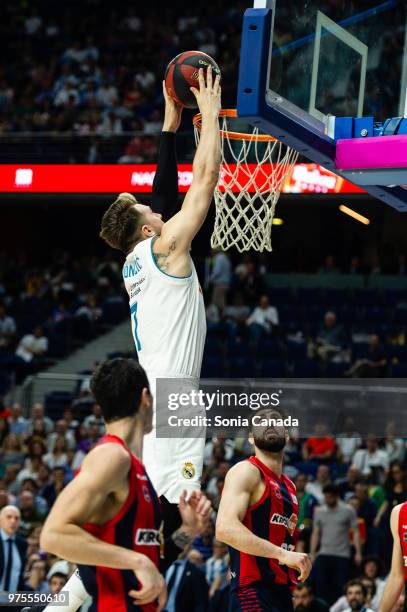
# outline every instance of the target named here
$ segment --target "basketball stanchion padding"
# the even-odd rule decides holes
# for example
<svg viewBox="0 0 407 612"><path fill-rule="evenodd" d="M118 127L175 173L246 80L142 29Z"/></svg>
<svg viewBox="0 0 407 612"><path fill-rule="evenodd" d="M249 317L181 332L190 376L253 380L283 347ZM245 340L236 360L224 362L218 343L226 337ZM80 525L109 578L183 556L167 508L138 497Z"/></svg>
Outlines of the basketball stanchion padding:
<svg viewBox="0 0 407 612"><path fill-rule="evenodd" d="M289 176L298 157L298 152L271 136L259 133L258 127L253 127L251 132L244 133L230 130L237 117L237 110L225 109L220 111L222 163L220 177L214 193L216 212L214 228L211 239L211 247L226 250L235 246L239 252L251 250L260 251L272 251L271 233L276 204L283 184ZM196 144L200 143L201 115L197 114L193 120Z"/></svg>

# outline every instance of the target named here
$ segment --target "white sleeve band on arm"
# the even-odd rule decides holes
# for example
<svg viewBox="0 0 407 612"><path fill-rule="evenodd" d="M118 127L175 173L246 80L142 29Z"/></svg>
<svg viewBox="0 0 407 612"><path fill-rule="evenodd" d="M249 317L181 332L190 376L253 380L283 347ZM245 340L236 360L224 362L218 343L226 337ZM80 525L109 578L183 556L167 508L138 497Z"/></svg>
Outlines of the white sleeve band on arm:
<svg viewBox="0 0 407 612"><path fill-rule="evenodd" d="M68 605L48 605L44 610L44 612L76 612L88 597L88 594L79 575L78 569L72 575L62 590L68 594Z"/></svg>

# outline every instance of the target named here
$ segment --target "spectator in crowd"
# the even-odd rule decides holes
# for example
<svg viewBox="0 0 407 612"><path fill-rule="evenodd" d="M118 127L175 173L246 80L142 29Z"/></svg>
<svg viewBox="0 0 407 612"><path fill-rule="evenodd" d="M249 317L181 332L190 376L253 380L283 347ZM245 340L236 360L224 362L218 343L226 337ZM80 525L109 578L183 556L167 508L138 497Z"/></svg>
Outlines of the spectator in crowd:
<svg viewBox="0 0 407 612"><path fill-rule="evenodd" d="M21 339L16 351L16 356L20 358L25 364L40 364L42 359L48 350L48 340L45 335L42 327L37 326L32 334L27 334Z"/></svg>
<svg viewBox="0 0 407 612"><path fill-rule="evenodd" d="M4 305L0 303L0 355L10 349L16 332L16 324L14 319L6 314L6 309Z"/></svg>
<svg viewBox="0 0 407 612"><path fill-rule="evenodd" d="M312 588L309 584L305 583L299 583L296 587L293 592L293 596L294 610L297 612L329 612L329 609L327 605L321 601L315 598Z"/></svg>
<svg viewBox="0 0 407 612"><path fill-rule="evenodd" d="M55 425L55 431L48 435L48 451L53 452L56 442L56 441L62 437L65 440L67 448L71 448L72 449L76 448L76 441L74 433L68 429L68 422L64 419L59 419Z"/></svg>
<svg viewBox="0 0 407 612"><path fill-rule="evenodd" d="M91 414L84 419L83 423L85 427L97 426L100 436L104 435L105 431L105 422L102 413L101 408L98 403L93 403L91 410Z"/></svg>
<svg viewBox="0 0 407 612"><path fill-rule="evenodd" d="M48 583L46 580L46 562L38 555L32 555L29 559L27 566L26 579L24 586L24 590L29 591L33 591L39 593L48 593Z"/></svg>
<svg viewBox="0 0 407 612"><path fill-rule="evenodd" d="M390 515L393 508L397 505L407 501L407 475L406 470L403 464L397 461L391 463L390 468L383 485L385 492L385 500L379 509L375 518L375 526L378 527L384 517L385 525L389 526ZM388 537L392 536L389 531L387 533Z"/></svg>
<svg viewBox="0 0 407 612"><path fill-rule="evenodd" d="M336 483L339 489L341 498L342 498L346 501L350 496L354 495L355 491L355 486L360 482L361 478L361 473L359 469L351 465L350 465L348 469L345 477L337 479Z"/></svg>
<svg viewBox="0 0 407 612"><path fill-rule="evenodd" d="M362 560L361 569L361 579L367 578L374 581L375 587L375 592L369 604L375 612L379 609L380 603L382 598L385 585L385 581L382 577L382 565L380 557L371 555L373 556L367 556Z"/></svg>
<svg viewBox="0 0 407 612"><path fill-rule="evenodd" d="M374 502L370 498L367 483L362 479L355 484L354 494L358 502L358 509L357 511L358 517L362 518L365 524L367 540L364 552L367 554L378 554L379 536L375 522L377 513L377 508Z"/></svg>
<svg viewBox="0 0 407 612"><path fill-rule="evenodd" d="M351 548L349 538L349 530L354 529L355 562L358 566L362 559L357 517L355 510L340 500L337 486L333 484L327 484L323 489L325 504L315 510L313 529L311 537L310 552L311 559L316 559L315 564L316 594L330 605L337 600L342 590L343 585L349 577L351 569Z"/></svg>
<svg viewBox="0 0 407 612"><path fill-rule="evenodd" d="M35 524L42 523L45 518L45 514L42 513L37 509L34 495L31 491L25 490L20 493L17 502L21 516L19 528L19 534L26 538Z"/></svg>
<svg viewBox="0 0 407 612"><path fill-rule="evenodd" d="M217 589L222 588L226 585L226 577L228 568L227 549L225 544L214 539L213 544L213 554L205 563L205 573L207 582L209 586L209 597L212 597Z"/></svg>
<svg viewBox="0 0 407 612"><path fill-rule="evenodd" d="M46 484L42 490L42 495L46 500L50 509L55 501L58 495L66 485L66 470L64 466L56 466L52 469L52 473L50 482Z"/></svg>
<svg viewBox="0 0 407 612"><path fill-rule="evenodd" d="M211 301L218 307L222 314L226 306L228 290L229 291L232 279L232 268L229 256L224 252L219 250L214 252L213 262L213 266L209 276L209 282L212 286L212 297Z"/></svg>
<svg viewBox="0 0 407 612"><path fill-rule="evenodd" d="M63 588L67 582L70 573L71 573L69 565L66 561L62 560L53 564L47 575L48 587L48 592L52 594L58 594Z"/></svg>
<svg viewBox="0 0 407 612"><path fill-rule="evenodd" d="M326 485L331 482L331 478L330 469L327 465L322 464L318 466L315 480L307 483L306 486L306 492L310 494L317 500L318 504L322 504L324 501L324 495L323 490Z"/></svg>
<svg viewBox="0 0 407 612"><path fill-rule="evenodd" d="M230 586L230 568L227 573L226 583L224 587L216 590L210 599L209 604L209 612L229 612Z"/></svg>
<svg viewBox="0 0 407 612"><path fill-rule="evenodd" d="M44 457L43 460L48 466L51 470L57 467L63 467L67 465L68 459L67 453L68 447L65 435L58 435L54 443L52 452L48 452Z"/></svg>
<svg viewBox="0 0 407 612"><path fill-rule="evenodd" d="M379 449L378 440L374 434L368 434L366 441L366 448L363 448L356 451L352 461L352 466L358 469L363 476L371 476L377 472L380 476L389 470L389 460L388 453L383 449Z"/></svg>
<svg viewBox="0 0 407 612"><path fill-rule="evenodd" d="M209 589L203 572L196 564L196 551L191 550L187 558L174 562L167 571L165 576L168 596L165 608L166 612L205 612L208 608L208 597Z"/></svg>
<svg viewBox="0 0 407 612"><path fill-rule="evenodd" d="M224 317L227 324L234 334L244 335L246 331L246 321L250 314L250 308L244 301L242 293L236 293L231 304L226 306L224 313Z"/></svg>
<svg viewBox="0 0 407 612"><path fill-rule="evenodd" d="M387 359L385 351L379 336L378 334L372 334L367 350L366 357L359 358L345 374L350 377L371 378L382 377L385 375L385 371L387 364Z"/></svg>
<svg viewBox="0 0 407 612"><path fill-rule="evenodd" d="M18 436L22 436L26 432L27 426L27 421L22 415L22 406L18 403L14 403L10 408L10 415L8 418L9 429L10 433L14 434Z"/></svg>
<svg viewBox="0 0 407 612"><path fill-rule="evenodd" d="M6 465L18 465L20 469L24 463L25 457L22 444L20 437L13 433L9 433L4 440L1 451L1 458L2 462Z"/></svg>
<svg viewBox="0 0 407 612"><path fill-rule="evenodd" d="M274 335L274 337L279 325L279 317L277 309L273 306L271 306L267 295L262 295L259 301L259 305L255 308L246 321L249 329L249 333L253 343L257 345L261 338Z"/></svg>
<svg viewBox="0 0 407 612"><path fill-rule="evenodd" d="M324 361L327 361L336 358L344 359L344 355L343 353L347 346L348 342L343 326L338 324L336 314L331 311L325 313L323 325L320 330L316 339L317 351L318 356Z"/></svg>
<svg viewBox="0 0 407 612"><path fill-rule="evenodd" d="M344 432L335 437L339 457L344 463L349 464L355 452L362 444L362 440L359 433L355 430L355 423L353 417L347 417L345 421Z"/></svg>
<svg viewBox="0 0 407 612"><path fill-rule="evenodd" d="M345 587L345 595L347 600L348 606L344 612L352 612L356 611L361 612L373 612L372 609L367 606L368 592L366 587L361 580L350 580Z"/></svg>
<svg viewBox="0 0 407 612"><path fill-rule="evenodd" d="M2 508L0 512L0 534L1 538L0 557L0 562L1 590L11 592L24 591L24 572L26 561L27 542L18 534L20 523L20 513L19 508L9 505Z"/></svg>
<svg viewBox="0 0 407 612"><path fill-rule="evenodd" d="M403 438L397 436L397 427L395 421L389 421L386 426L386 435L384 441L384 450L387 452L390 462L396 461L400 462L404 462L405 448L405 444Z"/></svg>
<svg viewBox="0 0 407 612"><path fill-rule="evenodd" d="M35 421L41 420L44 424L46 433L48 434L52 432L54 428L54 422L49 417L45 415L44 405L40 403L35 403L32 407L31 412L31 416L28 420L27 427L27 431L31 434L33 433L34 425Z"/></svg>
<svg viewBox="0 0 407 612"><path fill-rule="evenodd" d="M20 492L29 491L33 494L34 498L35 506L39 513L45 516L48 511L48 506L46 501L39 493L39 488L37 483L35 479L31 478L25 478L22 482Z"/></svg>
<svg viewBox="0 0 407 612"><path fill-rule="evenodd" d="M331 462L335 459L336 449L335 441L333 437L327 435L327 428L325 422L320 421L315 424L315 435L307 439L303 447L303 457L305 461L326 462Z"/></svg>
<svg viewBox="0 0 407 612"><path fill-rule="evenodd" d="M298 527L301 531L310 530L312 526L312 522L315 508L318 503L317 499L309 492L306 489L308 482L308 478L306 474L300 473L295 477L295 483L297 492L297 496L299 504Z"/></svg>

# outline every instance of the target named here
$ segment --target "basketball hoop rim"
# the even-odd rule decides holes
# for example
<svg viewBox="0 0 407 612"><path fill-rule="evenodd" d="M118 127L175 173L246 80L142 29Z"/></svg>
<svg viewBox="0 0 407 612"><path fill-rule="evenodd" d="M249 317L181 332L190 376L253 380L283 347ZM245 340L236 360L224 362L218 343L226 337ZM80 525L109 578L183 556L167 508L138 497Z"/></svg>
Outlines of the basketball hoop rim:
<svg viewBox="0 0 407 612"><path fill-rule="evenodd" d="M275 142L277 139L271 135L251 133L251 134L241 132L237 132L225 130L220 130L222 137L226 137L230 140L243 141L272 142ZM221 109L218 117L238 118L237 109ZM200 131L202 126L202 114L198 112L193 118L193 124L196 129Z"/></svg>

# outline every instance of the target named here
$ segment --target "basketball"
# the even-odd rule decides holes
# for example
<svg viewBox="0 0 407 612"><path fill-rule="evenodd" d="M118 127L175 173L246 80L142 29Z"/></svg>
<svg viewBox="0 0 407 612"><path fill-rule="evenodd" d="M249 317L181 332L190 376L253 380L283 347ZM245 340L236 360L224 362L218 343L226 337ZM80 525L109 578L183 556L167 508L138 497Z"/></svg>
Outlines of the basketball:
<svg viewBox="0 0 407 612"><path fill-rule="evenodd" d="M187 108L196 109L197 105L195 97L189 87L194 87L198 88L198 74L199 68L207 69L209 65L212 66L214 77L220 73L219 65L207 54L199 51L187 51L176 56L168 65L165 74L165 82L168 93L179 104Z"/></svg>

